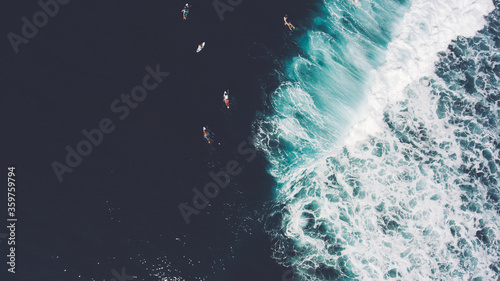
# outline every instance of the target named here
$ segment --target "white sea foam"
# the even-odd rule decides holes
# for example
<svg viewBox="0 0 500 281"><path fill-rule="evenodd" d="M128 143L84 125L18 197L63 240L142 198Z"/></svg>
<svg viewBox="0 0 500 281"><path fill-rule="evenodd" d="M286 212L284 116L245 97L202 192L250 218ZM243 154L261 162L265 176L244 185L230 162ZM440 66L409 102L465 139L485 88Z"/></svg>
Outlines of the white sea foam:
<svg viewBox="0 0 500 281"><path fill-rule="evenodd" d="M404 90L411 82L415 82L423 76L433 73L438 51L444 51L450 42L459 36L470 37L485 25L485 16L494 9L493 1L489 0L468 0L440 1L418 0L412 2L410 11L406 13L401 23L396 25L394 38L389 44L385 63L380 67L371 71L371 87L367 92L367 105L363 110L365 114L349 133L349 143L353 143L382 130L383 124L374 120L381 120L380 116L387 103L394 103L403 97Z"/></svg>
<svg viewBox="0 0 500 281"><path fill-rule="evenodd" d="M497 151L490 139L498 136L498 129L484 125L467 112L484 102L484 97L471 97L462 90L450 91L447 84L434 74L438 53L445 50L450 42L458 36L471 36L485 25L484 16L494 8L490 0L430 2L414 1L402 20L392 19L396 25L393 39L384 53L384 46L372 46L381 42L363 34L376 28L378 4L360 1L362 12L349 12L349 16L368 17L375 20L359 19L358 34L350 28L331 28L336 40L321 32L310 32L311 43L304 48L311 57L295 60L291 76L295 83L285 83L273 95L275 114L259 123L256 139L272 164L270 171L279 183L278 200L284 204L281 237L274 228L270 232L278 238L274 254L277 260L287 260L283 255L293 249L295 256L287 261L300 273L304 280L330 280L343 277L364 280L398 279L403 280L466 280L479 277L489 280L499 277L491 267L499 258L500 218L487 198L491 188L487 182L464 170L470 169L480 174L489 173L496 179L500 176L494 163L482 156L487 151ZM326 6L333 22L340 23L347 5L327 1ZM385 53L385 63L377 65L380 55ZM499 109L491 113L498 124ZM358 46L355 52L346 51L347 46ZM398 7L388 6L384 11L390 11ZM335 35L340 29L345 36ZM364 112L356 118L355 112Z"/></svg>

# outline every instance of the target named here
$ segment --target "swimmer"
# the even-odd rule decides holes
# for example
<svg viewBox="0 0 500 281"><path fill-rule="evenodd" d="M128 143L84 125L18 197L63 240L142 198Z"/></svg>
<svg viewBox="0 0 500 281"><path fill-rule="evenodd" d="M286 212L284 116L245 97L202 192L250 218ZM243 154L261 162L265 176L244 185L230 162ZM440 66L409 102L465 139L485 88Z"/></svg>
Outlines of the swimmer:
<svg viewBox="0 0 500 281"><path fill-rule="evenodd" d="M286 20L288 19L287 14L285 14L284 19L284 25L288 26L291 31L295 30L295 27L289 22Z"/></svg>

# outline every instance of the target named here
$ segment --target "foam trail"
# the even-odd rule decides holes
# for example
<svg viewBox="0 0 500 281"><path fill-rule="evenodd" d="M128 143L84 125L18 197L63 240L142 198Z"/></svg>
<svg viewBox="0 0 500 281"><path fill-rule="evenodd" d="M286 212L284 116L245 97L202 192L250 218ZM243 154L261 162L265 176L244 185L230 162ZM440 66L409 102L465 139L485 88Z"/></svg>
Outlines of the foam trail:
<svg viewBox="0 0 500 281"><path fill-rule="evenodd" d="M434 69L434 64L438 59L437 55L439 51L445 50L450 42L458 36L470 37L475 34L478 29L482 28L485 24L484 16L493 10L493 4L491 0L481 1L413 1L411 9L405 16L402 22L395 31L396 35L389 45L385 64L380 68L372 70L372 86L367 95L369 107L363 110L370 113L362 121L357 124L350 133L351 140L359 135L366 136L367 129L372 134L380 130L382 123L377 124L372 120L379 120L380 113L388 102L393 103L399 100L404 93L403 89L412 82L416 81L424 75L432 73Z"/></svg>
<svg viewBox="0 0 500 281"><path fill-rule="evenodd" d="M324 1L327 17L316 20L315 30L309 32L302 46L307 56L294 59L289 68L290 81L284 83L273 95L273 113L257 123L256 142L266 154L271 164L269 171L278 181L278 202L268 231L276 240L274 256L281 263L293 266L303 280L361 279L439 280L483 278L489 280L499 278L500 192L497 181L499 160L499 78L500 56L495 42L498 38L498 9L489 19L494 31L490 35L487 30L475 33L487 23L483 17L495 8L489 0L447 1L437 2L421 0L412 2L410 8L404 3L362 1L360 7L354 8L349 1ZM453 52L441 53L459 35L474 38L455 41Z"/></svg>
<svg viewBox="0 0 500 281"><path fill-rule="evenodd" d="M299 165L309 162L303 155L308 155L313 160L334 146L337 140L342 138L351 121L351 116L355 114L362 100L367 80L367 70L381 64L383 52L390 40L390 30L396 19L403 16L406 6L391 2L383 4L374 3L356 9L350 1L332 2L325 3L325 9L329 10L328 17L316 20L317 29L308 32L301 43L307 56L293 58L287 76L291 78L274 92L273 103L274 114L260 124L258 135L261 143L264 143L268 153L273 155L269 158L273 165L271 173L278 177L280 171L286 170L293 165Z"/></svg>

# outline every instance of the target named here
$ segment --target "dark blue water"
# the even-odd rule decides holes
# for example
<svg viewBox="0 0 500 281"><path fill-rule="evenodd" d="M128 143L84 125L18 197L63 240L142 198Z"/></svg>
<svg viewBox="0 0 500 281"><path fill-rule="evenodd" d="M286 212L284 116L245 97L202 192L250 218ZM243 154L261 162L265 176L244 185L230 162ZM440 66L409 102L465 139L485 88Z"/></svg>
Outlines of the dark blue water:
<svg viewBox="0 0 500 281"><path fill-rule="evenodd" d="M487 280L498 278L499 189L498 116L499 47L498 0L409 1L274 1L226 0L234 6L219 16L212 3L222 8L226 1L193 1L187 22L182 20L183 1L140 2L127 0L90 3L73 1L59 7L39 30L22 30L24 21L42 20L38 1L17 1L2 8L1 79L2 164L6 178L8 166L16 166L15 274L7 272L7 197L1 197L3 214L0 232L1 280L292 280L291 269L303 280L380 280L384 279ZM136 103L125 99L141 85L148 89ZM285 12L298 30L291 32L282 24ZM231 109L224 108L222 93L230 88ZM203 139L202 127L209 129L212 144ZM207 44L201 53L194 52L201 41ZM200 198L199 193L209 187L213 193ZM66 156L75 149L84 157ZM0 193L7 196L6 182Z"/></svg>
<svg viewBox="0 0 500 281"><path fill-rule="evenodd" d="M277 86L273 73L294 48L293 35L283 27L282 16L287 12L296 25L307 25L307 17L315 6L297 1L244 1L231 12L225 12L222 22L210 1L193 1L188 21L182 21L180 11L185 3L180 1L155 1L144 3L133 1L113 1L87 3L73 1L61 6L57 14L26 44L20 44L16 55L6 35L1 43L2 87L0 110L2 119L3 169L10 165L15 165L17 182L16 274L7 274L5 263L6 240L0 241L2 266L0 274L2 280L113 280L113 271L137 276L137 280L175 280L251 280L281 280L285 270L271 259L271 243L262 229L266 204L271 198L274 181L266 172L266 163L262 155L249 163L236 147L251 135L251 125L257 112L263 108L263 93ZM207 173L221 171L230 160L237 160L243 171L204 209L186 225L178 209L180 203L191 203L194 186L200 189L211 180ZM84 137L80 131L96 129L103 118L109 118L115 127L71 173L65 173L60 183L51 165L54 161L64 164L67 145L74 148ZM170 75L122 120L109 108L113 101L139 84L147 73L144 67L157 65ZM21 34L22 17L31 18L40 8L35 1L15 1L2 9L2 35L11 32ZM210 146L203 140L202 126L208 126L215 136L216 143ZM229 111L223 107L222 92L229 87L233 104ZM207 45L201 53L195 54L196 46L205 40Z"/></svg>

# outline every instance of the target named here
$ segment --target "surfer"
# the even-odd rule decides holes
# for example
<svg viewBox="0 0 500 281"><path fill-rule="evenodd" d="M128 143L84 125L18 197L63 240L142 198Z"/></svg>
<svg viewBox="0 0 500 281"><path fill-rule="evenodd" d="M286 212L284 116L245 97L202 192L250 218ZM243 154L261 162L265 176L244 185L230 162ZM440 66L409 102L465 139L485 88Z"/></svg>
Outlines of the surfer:
<svg viewBox="0 0 500 281"><path fill-rule="evenodd" d="M228 93L229 95L229 90L225 91L224 92L223 97L223 101L229 110L229 100Z"/></svg>
<svg viewBox="0 0 500 281"><path fill-rule="evenodd" d="M209 133L205 127L203 127L203 131L204 137L210 145L211 141Z"/></svg>
<svg viewBox="0 0 500 281"><path fill-rule="evenodd" d="M204 48L205 44L205 42L201 42L203 43L199 45L196 51L198 53Z"/></svg>
<svg viewBox="0 0 500 281"><path fill-rule="evenodd" d="M187 16L189 12L190 5L187 2L185 6L181 11L183 15L183 19L186 20L187 18Z"/></svg>
<svg viewBox="0 0 500 281"><path fill-rule="evenodd" d="M284 19L284 25L288 26L291 31L295 30L295 27L289 22L286 20L288 19L287 14L285 14Z"/></svg>

